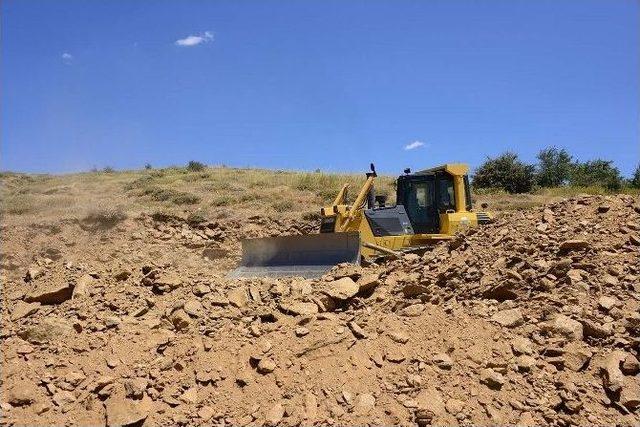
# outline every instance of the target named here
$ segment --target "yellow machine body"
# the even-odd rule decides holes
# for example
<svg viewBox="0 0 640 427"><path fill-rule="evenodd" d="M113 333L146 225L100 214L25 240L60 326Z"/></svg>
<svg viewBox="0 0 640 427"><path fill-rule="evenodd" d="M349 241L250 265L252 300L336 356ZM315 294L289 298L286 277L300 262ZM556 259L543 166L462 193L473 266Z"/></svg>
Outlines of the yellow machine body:
<svg viewBox="0 0 640 427"><path fill-rule="evenodd" d="M455 233L491 221L491 216L485 212L477 212L472 209L468 178L468 166L464 164L448 164L424 170L411 174L408 168L396 181L396 204L388 207L382 196L375 197L374 184L377 175L373 166L355 200L351 205L346 202L348 185L344 185L331 205L321 209L320 233L303 236L284 236L242 240L242 258L239 266L228 275L233 278L254 277L282 277L286 276L319 277L336 265L343 262L358 263L361 259L383 255L399 256L399 252L421 248L453 237Z"/></svg>
<svg viewBox="0 0 640 427"><path fill-rule="evenodd" d="M335 224L334 232L359 232L361 241L361 255L365 257L385 254L382 250L375 247L396 251L414 247L426 246L442 240L451 239L456 233L489 221L492 216L485 212L475 212L467 209L470 199L469 186L464 183L469 169L466 164L447 164L419 172L422 175L444 173L452 177L455 207L438 213L439 232L376 236L373 231L370 224L365 215L365 204L374 184L375 174L369 174L355 201L352 205L345 204L346 192L346 186L341 190L331 206L327 206L321 209L323 220L331 219Z"/></svg>

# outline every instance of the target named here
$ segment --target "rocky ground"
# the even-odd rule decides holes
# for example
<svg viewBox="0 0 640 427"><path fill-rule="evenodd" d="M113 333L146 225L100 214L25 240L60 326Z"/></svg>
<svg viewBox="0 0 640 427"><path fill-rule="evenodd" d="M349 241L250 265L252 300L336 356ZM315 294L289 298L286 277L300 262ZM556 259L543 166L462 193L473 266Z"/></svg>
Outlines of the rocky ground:
<svg viewBox="0 0 640 427"><path fill-rule="evenodd" d="M252 217L245 220L222 219L210 222L167 215L140 215L130 218L70 220L2 225L2 336L1 408L3 425L366 425L476 425L499 424L542 425L637 425L640 421L640 203L631 196L584 196L521 212L501 214L495 223L438 245L423 255L411 254L361 267L341 265L320 280L282 279L227 280L224 275L238 263L240 238L314 232L314 221L275 220Z"/></svg>

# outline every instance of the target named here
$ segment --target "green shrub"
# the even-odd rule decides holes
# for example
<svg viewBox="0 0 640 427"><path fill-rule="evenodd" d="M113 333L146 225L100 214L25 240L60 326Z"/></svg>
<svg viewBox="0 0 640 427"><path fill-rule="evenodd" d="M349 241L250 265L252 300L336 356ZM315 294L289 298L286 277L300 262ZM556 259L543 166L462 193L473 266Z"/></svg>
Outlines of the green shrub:
<svg viewBox="0 0 640 427"><path fill-rule="evenodd" d="M622 178L618 169L613 164L613 162L601 159L596 159L581 163L575 163L571 172L570 182L572 186L585 187L602 186L610 190L619 190L622 186Z"/></svg>
<svg viewBox="0 0 640 427"><path fill-rule="evenodd" d="M168 222L176 218L177 217L169 212L162 210L158 210L160 211L154 211L151 215L151 216L154 221L161 222Z"/></svg>
<svg viewBox="0 0 640 427"><path fill-rule="evenodd" d="M210 178L210 174L207 172L200 172L202 173L187 174L180 178L182 181L191 183L192 182L196 182L201 180L205 180L209 178Z"/></svg>
<svg viewBox="0 0 640 427"><path fill-rule="evenodd" d="M168 201L174 196L175 192L172 190L167 189L158 187L151 187L143 189L143 194L149 196L156 201Z"/></svg>
<svg viewBox="0 0 640 427"><path fill-rule="evenodd" d="M333 188L327 188L325 189L321 189L315 193L319 196L323 203L330 203L334 201L339 191Z"/></svg>
<svg viewBox="0 0 640 427"><path fill-rule="evenodd" d="M9 214L18 215L23 215L29 213L34 212L37 206L37 202L33 196L25 194L21 195L11 196L3 198L2 207L2 211Z"/></svg>
<svg viewBox="0 0 640 427"><path fill-rule="evenodd" d="M261 199L262 197L259 193L249 192L245 192L241 194L237 197L238 204L239 203L243 203L255 201Z"/></svg>
<svg viewBox="0 0 640 427"><path fill-rule="evenodd" d="M322 189L339 189L342 182L342 177L335 175L328 175L321 173L306 173L298 176L295 186L298 190L306 190L315 192Z"/></svg>
<svg viewBox="0 0 640 427"><path fill-rule="evenodd" d="M153 179L153 177L149 175L144 175L129 182L124 185L124 189L125 191L129 191L147 186Z"/></svg>
<svg viewBox="0 0 640 427"><path fill-rule="evenodd" d="M83 219L83 222L98 226L107 227L111 227L121 221L125 220L127 217L126 213L120 207L108 206L98 206L90 209Z"/></svg>
<svg viewBox="0 0 640 427"><path fill-rule="evenodd" d="M195 172L197 172L202 171L206 169L206 165L200 162L191 160L192 161L189 161L186 167L188 171Z"/></svg>
<svg viewBox="0 0 640 427"><path fill-rule="evenodd" d="M538 162L536 174L536 180L539 186L544 187L556 187L564 185L569 181L573 165L572 160L572 156L564 149L559 149L555 147L550 147L540 151L537 156Z"/></svg>
<svg viewBox="0 0 640 427"><path fill-rule="evenodd" d="M309 211L302 214L302 219L306 221L318 221L321 219L321 215L319 212L315 211Z"/></svg>
<svg viewBox="0 0 640 427"><path fill-rule="evenodd" d="M632 188L636 188L640 189L640 164L638 164L631 179L630 178L629 184Z"/></svg>
<svg viewBox="0 0 640 427"><path fill-rule="evenodd" d="M474 186L472 186L472 194L477 196L484 195L504 195L508 194L504 189L500 188L484 187L486 188L478 188Z"/></svg>
<svg viewBox="0 0 640 427"><path fill-rule="evenodd" d="M511 193L523 193L531 191L534 185L534 166L526 164L519 160L517 154L511 152L507 152L495 158L489 158L477 169L473 179L473 184L474 188L499 188Z"/></svg>
<svg viewBox="0 0 640 427"><path fill-rule="evenodd" d="M184 192L174 192L173 196L171 197L171 201L175 204L179 205L192 204L196 204L200 202L200 198L196 195L190 193Z"/></svg>
<svg viewBox="0 0 640 427"><path fill-rule="evenodd" d="M202 211L194 211L189 214L186 220L190 225L194 225L201 224L207 222L207 218L206 217Z"/></svg>
<svg viewBox="0 0 640 427"><path fill-rule="evenodd" d="M293 207L293 202L290 200L279 200L272 203L272 207L278 212L285 212L290 211Z"/></svg>
<svg viewBox="0 0 640 427"><path fill-rule="evenodd" d="M200 197L196 195L187 192L183 192L172 189L157 187L151 187L143 189L142 194L151 197L153 200L163 202L170 201L177 205L192 204L200 203Z"/></svg>
<svg viewBox="0 0 640 427"><path fill-rule="evenodd" d="M234 198L228 195L221 195L216 197L212 200L211 205L216 207L232 205Z"/></svg>

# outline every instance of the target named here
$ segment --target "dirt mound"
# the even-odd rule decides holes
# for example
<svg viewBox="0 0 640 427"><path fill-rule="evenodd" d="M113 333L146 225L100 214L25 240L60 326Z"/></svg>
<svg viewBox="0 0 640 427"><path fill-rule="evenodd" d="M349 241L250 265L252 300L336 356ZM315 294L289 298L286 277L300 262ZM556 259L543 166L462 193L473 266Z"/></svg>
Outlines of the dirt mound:
<svg viewBox="0 0 640 427"><path fill-rule="evenodd" d="M319 280L283 279L228 280L223 276L237 263L240 238L314 232L314 224L255 217L214 221L168 215L145 215L127 219L108 230L88 230L73 222L25 227L4 227L2 334L2 417L5 424L160 425L211 424L215 425L512 424L635 424L640 412L639 341L640 319L640 209L631 197L579 197L537 209L502 216L494 223L438 245L420 257L414 254L368 266L339 266Z"/></svg>

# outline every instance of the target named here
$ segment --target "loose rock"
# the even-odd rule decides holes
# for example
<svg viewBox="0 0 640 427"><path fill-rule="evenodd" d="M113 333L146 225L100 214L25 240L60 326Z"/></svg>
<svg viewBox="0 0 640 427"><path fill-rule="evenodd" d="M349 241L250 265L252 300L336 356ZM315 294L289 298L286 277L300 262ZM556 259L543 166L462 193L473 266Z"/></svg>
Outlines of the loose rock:
<svg viewBox="0 0 640 427"><path fill-rule="evenodd" d="M233 290L228 294L227 298L230 304L238 308L245 308L248 303L248 299L246 291L242 286Z"/></svg>
<svg viewBox="0 0 640 427"><path fill-rule="evenodd" d="M560 251L562 252L566 252L582 250L587 248L590 246L588 242L584 240L576 239L574 240L568 240L563 242L560 246Z"/></svg>
<svg viewBox="0 0 640 427"><path fill-rule="evenodd" d="M332 298L338 300L343 301L351 298L357 294L359 290L359 286L349 277L345 277L326 284L325 293Z"/></svg>
<svg viewBox="0 0 640 427"><path fill-rule="evenodd" d="M503 310L496 313L492 316L491 320L500 324L505 327L514 327L522 325L524 322L520 309L515 308L513 309Z"/></svg>
<svg viewBox="0 0 640 427"><path fill-rule="evenodd" d="M73 291L73 286L68 283L43 283L27 294L25 298L25 302L37 302L43 304L59 304L71 298Z"/></svg>
<svg viewBox="0 0 640 427"><path fill-rule="evenodd" d="M480 378L480 382L486 385L490 388L496 390L501 389L505 382L504 377L499 373L490 368L486 368L481 371Z"/></svg>
<svg viewBox="0 0 640 427"><path fill-rule="evenodd" d="M274 405L266 412L265 417L266 423L271 426L275 426L279 424L282 420L284 416L285 412L284 407L280 401Z"/></svg>
<svg viewBox="0 0 640 427"><path fill-rule="evenodd" d="M259 373L263 374L267 374L273 372L275 369L277 365L276 364L272 359L268 358L264 358L259 361L257 368Z"/></svg>
<svg viewBox="0 0 640 427"><path fill-rule="evenodd" d="M148 417L148 402L135 403L137 402L127 399L114 397L107 400L105 404L106 410L106 423L107 427L126 426L142 422Z"/></svg>
<svg viewBox="0 0 640 427"><path fill-rule="evenodd" d="M583 327L581 323L566 316L562 315L558 315L552 324L551 328L554 332L564 336L572 340L583 340Z"/></svg>
<svg viewBox="0 0 640 427"><path fill-rule="evenodd" d="M435 355L432 359L432 360L434 364L435 365L441 369L447 370L451 369L453 365L453 361L450 356L444 353L440 353Z"/></svg>
<svg viewBox="0 0 640 427"><path fill-rule="evenodd" d="M30 381L24 380L19 380L11 385L8 389L5 390L4 400L13 406L21 406L33 403L37 394L35 384Z"/></svg>
<svg viewBox="0 0 640 427"><path fill-rule="evenodd" d="M14 321L24 318L28 317L33 314L37 312L41 304L35 303L26 303L22 301L18 301L13 308L11 315L11 319Z"/></svg>

